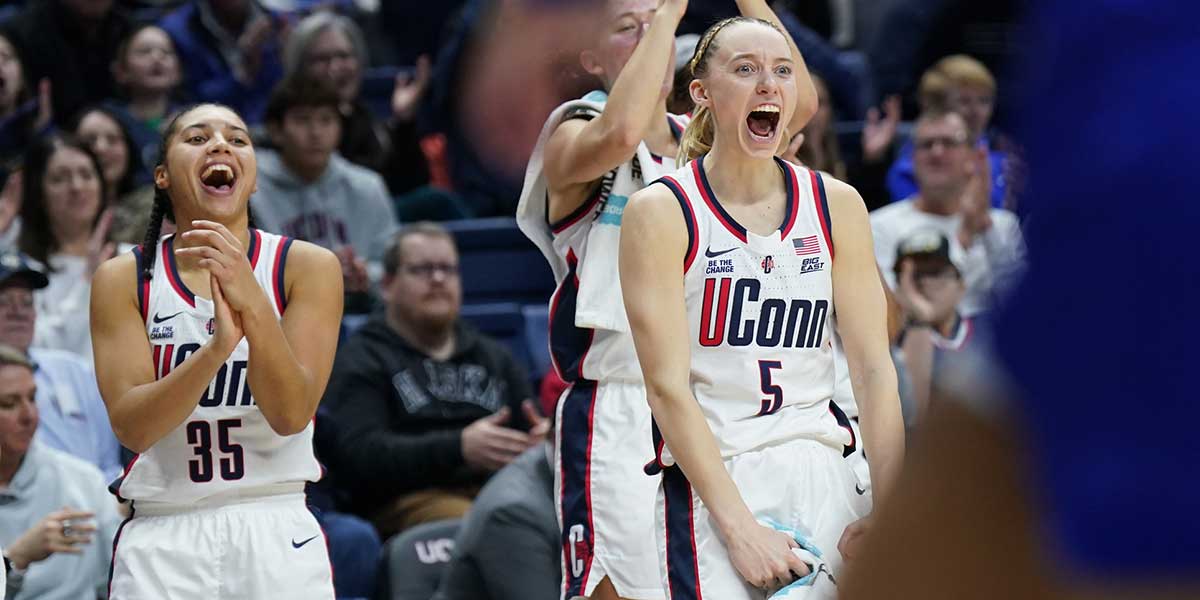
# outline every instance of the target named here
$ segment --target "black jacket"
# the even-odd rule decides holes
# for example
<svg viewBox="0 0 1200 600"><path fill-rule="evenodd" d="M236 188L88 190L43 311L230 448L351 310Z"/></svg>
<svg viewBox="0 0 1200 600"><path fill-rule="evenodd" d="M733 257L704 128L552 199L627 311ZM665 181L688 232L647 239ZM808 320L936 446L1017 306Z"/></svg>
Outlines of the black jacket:
<svg viewBox="0 0 1200 600"><path fill-rule="evenodd" d="M457 346L448 361L438 361L413 348L379 316L374 317L339 349L322 404L323 423L331 429L318 435L322 458L330 465L338 487L349 492L353 510L368 515L401 493L432 487L482 484L489 475L467 467L461 452L461 431L473 422L508 405L513 415L512 426L524 428L520 404L533 394L527 375L505 347L461 321L456 326Z"/></svg>

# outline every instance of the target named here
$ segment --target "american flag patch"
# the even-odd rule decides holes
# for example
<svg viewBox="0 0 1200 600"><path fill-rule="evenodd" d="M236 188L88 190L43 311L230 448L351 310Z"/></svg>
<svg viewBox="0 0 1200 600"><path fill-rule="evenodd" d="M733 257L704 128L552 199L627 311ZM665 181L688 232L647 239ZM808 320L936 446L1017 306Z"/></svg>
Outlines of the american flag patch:
<svg viewBox="0 0 1200 600"><path fill-rule="evenodd" d="M799 256L808 255L819 254L821 250L817 235L814 235L801 238L793 238L793 242L795 249L795 254Z"/></svg>

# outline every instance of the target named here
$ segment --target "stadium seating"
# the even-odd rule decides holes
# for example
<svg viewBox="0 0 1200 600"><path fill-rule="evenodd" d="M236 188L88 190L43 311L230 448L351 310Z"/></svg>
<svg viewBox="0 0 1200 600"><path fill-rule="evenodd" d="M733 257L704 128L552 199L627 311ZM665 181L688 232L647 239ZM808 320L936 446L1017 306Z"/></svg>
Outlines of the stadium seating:
<svg viewBox="0 0 1200 600"><path fill-rule="evenodd" d="M442 574L450 561L456 535L461 523L459 518L422 524L395 536L386 544L385 552L381 598L393 600L429 600L437 590Z"/></svg>
<svg viewBox="0 0 1200 600"><path fill-rule="evenodd" d="M538 374L534 372L529 345L526 339L526 329L525 318L521 305L513 303L487 303L487 304L464 305L461 314L462 318L476 326L480 331L505 345L512 353L517 362L534 378Z"/></svg>
<svg viewBox="0 0 1200 600"><path fill-rule="evenodd" d="M454 235L459 251L465 304L474 304L500 302L514 302L522 304L542 304L547 302L554 289L554 279L549 266L538 248L523 235L512 218L488 218L443 223Z"/></svg>

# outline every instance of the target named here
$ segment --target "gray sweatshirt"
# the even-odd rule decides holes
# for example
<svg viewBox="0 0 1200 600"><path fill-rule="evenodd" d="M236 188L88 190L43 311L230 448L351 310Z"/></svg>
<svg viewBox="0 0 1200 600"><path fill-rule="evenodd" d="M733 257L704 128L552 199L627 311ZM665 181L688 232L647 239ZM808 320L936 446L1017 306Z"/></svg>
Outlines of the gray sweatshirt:
<svg viewBox="0 0 1200 600"><path fill-rule="evenodd" d="M371 170L352 164L336 153L332 155L325 173L314 183L305 183L284 165L278 151L261 149L258 154L258 189L251 199L251 206L257 226L263 230L307 241L335 251L344 244L352 246L357 256L372 262L381 260L391 236L399 226L383 178Z"/></svg>

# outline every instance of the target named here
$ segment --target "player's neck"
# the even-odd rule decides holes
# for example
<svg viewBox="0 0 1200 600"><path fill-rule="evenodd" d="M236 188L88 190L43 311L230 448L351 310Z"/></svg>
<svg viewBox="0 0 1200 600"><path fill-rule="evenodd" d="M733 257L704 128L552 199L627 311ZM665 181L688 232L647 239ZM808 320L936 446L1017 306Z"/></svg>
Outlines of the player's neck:
<svg viewBox="0 0 1200 600"><path fill-rule="evenodd" d="M702 165L709 183L722 203L735 204L751 204L781 190L781 180L778 174L778 167L774 160L751 157L741 153L728 151L718 144L714 144L712 150L704 157Z"/></svg>

